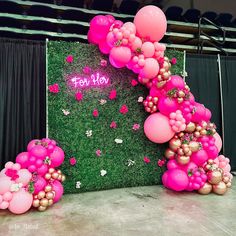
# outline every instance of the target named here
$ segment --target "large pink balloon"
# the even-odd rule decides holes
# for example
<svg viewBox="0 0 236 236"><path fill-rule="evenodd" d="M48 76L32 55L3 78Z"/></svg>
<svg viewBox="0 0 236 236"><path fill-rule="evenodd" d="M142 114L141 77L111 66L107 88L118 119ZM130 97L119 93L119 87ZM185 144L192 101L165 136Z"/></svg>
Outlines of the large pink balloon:
<svg viewBox="0 0 236 236"><path fill-rule="evenodd" d="M135 16L134 21L138 35L143 38L147 38L154 42L155 41L160 41L164 35L166 31L167 27L167 21L165 15L161 9L155 6L151 5L143 7L139 10Z"/></svg>
<svg viewBox="0 0 236 236"><path fill-rule="evenodd" d="M177 75L173 75L169 78L171 79L166 83L165 88L168 91L174 89L184 89L185 85L183 78Z"/></svg>
<svg viewBox="0 0 236 236"><path fill-rule="evenodd" d="M99 44L99 47L100 51L104 54L109 54L109 53L111 49L111 48L104 39L103 42L102 40Z"/></svg>
<svg viewBox="0 0 236 236"><path fill-rule="evenodd" d="M0 177L0 194L4 194L5 192L9 192L12 184L14 183L9 177L5 176L6 177Z"/></svg>
<svg viewBox="0 0 236 236"><path fill-rule="evenodd" d="M19 153L16 158L16 163L19 163L21 166L21 168L27 168L29 165L29 153L27 152L21 152L23 153Z"/></svg>
<svg viewBox="0 0 236 236"><path fill-rule="evenodd" d="M176 112L174 111L178 110L178 104L175 99L174 99L167 97L162 97L159 101L158 103L158 107L159 111L163 114L168 115L172 112Z"/></svg>
<svg viewBox="0 0 236 236"><path fill-rule="evenodd" d="M90 30L88 32L87 38L89 43L94 44L99 44L99 42L103 40L103 37L98 34L95 33Z"/></svg>
<svg viewBox="0 0 236 236"><path fill-rule="evenodd" d="M122 46L119 47L113 47L110 52L110 58L112 58L114 62L119 64L123 64L124 67L130 60L131 58L131 52L130 48Z"/></svg>
<svg viewBox="0 0 236 236"><path fill-rule="evenodd" d="M106 16L100 15L95 16L91 21L90 24L90 30L95 33L100 35L101 37L105 38L107 34L109 31L111 24L112 24Z"/></svg>
<svg viewBox="0 0 236 236"><path fill-rule="evenodd" d="M192 121L198 123L199 123L204 120L205 120L205 116L206 110L203 104L202 104L195 102L195 112L192 116Z"/></svg>
<svg viewBox="0 0 236 236"><path fill-rule="evenodd" d="M29 184L30 181L32 177L32 174L26 169L22 169L18 171L19 178L17 178L15 182L18 183L22 183L24 187Z"/></svg>
<svg viewBox="0 0 236 236"><path fill-rule="evenodd" d="M64 159L64 151L59 147L55 147L54 151L50 154L51 164L52 167L58 167L63 163Z"/></svg>
<svg viewBox="0 0 236 236"><path fill-rule="evenodd" d="M27 148L28 153L33 147L37 145L36 143L41 141L39 139L35 139L33 140L32 140L28 143Z"/></svg>
<svg viewBox="0 0 236 236"><path fill-rule="evenodd" d="M142 40L138 37L137 36L133 42L132 41L131 47L132 51L136 52L138 48L139 49L141 50L142 44Z"/></svg>
<svg viewBox="0 0 236 236"><path fill-rule="evenodd" d="M145 121L144 126L144 130L145 134L149 140L155 143L164 143L170 140L174 135L175 134L172 129L169 123L169 118L164 115L160 113L153 113L155 114L151 114Z"/></svg>
<svg viewBox="0 0 236 236"><path fill-rule="evenodd" d="M44 189L47 184L46 180L42 177L40 176L38 176L37 179L34 184L34 194L38 194L40 191Z"/></svg>
<svg viewBox="0 0 236 236"><path fill-rule="evenodd" d="M47 149L44 147L40 145L36 145L38 146L33 147L30 152L30 155L35 157L37 158L44 159L47 155Z"/></svg>
<svg viewBox="0 0 236 236"><path fill-rule="evenodd" d="M64 189L62 185L59 181L55 180L52 184L52 188L54 192L55 190L55 195L54 200L53 198L54 203L58 202L61 198L64 192Z"/></svg>
<svg viewBox="0 0 236 236"><path fill-rule="evenodd" d="M206 151L202 149L203 150L200 150L196 152L193 153L191 157L191 161L193 162L200 167L201 166L208 160L208 156Z"/></svg>
<svg viewBox="0 0 236 236"><path fill-rule="evenodd" d="M222 140L219 134L217 133L215 133L213 137L215 138L215 144L218 150L218 152L220 152L222 148Z"/></svg>
<svg viewBox="0 0 236 236"><path fill-rule="evenodd" d="M146 59L145 60L145 64L143 68L141 69L140 74L141 77L151 79L158 75L159 69L159 65L156 59L152 58L148 58Z"/></svg>
<svg viewBox="0 0 236 236"><path fill-rule="evenodd" d="M33 198L32 194L22 189L19 191L14 193L13 196L12 200L11 200L8 208L12 213L17 214L22 214L26 212L30 209L32 204Z"/></svg>

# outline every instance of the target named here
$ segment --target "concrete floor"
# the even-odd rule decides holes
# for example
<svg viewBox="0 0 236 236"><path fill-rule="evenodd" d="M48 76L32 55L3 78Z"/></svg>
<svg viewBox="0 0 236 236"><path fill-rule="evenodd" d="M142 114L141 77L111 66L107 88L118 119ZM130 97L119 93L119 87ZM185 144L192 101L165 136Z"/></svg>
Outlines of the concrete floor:
<svg viewBox="0 0 236 236"><path fill-rule="evenodd" d="M212 194L207 196L203 196L193 193L177 193L164 189L160 186L130 188L70 195L65 195L63 199L45 212L30 211L29 213L19 216L12 215L5 211L0 211L0 236L7 236L21 235L46 236L126 236L173 236L178 235L199 236L212 235L217 236L236 235L236 184L223 196L219 196Z"/></svg>

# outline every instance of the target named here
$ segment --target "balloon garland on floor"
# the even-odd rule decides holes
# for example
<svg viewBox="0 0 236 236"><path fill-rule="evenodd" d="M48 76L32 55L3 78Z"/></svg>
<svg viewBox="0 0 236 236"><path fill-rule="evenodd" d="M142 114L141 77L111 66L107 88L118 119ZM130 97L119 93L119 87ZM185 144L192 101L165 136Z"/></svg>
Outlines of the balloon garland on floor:
<svg viewBox="0 0 236 236"><path fill-rule="evenodd" d="M41 140L32 140L27 147L27 152L23 152L17 155L16 159L16 163L11 162L7 162L4 169L0 173L0 209L6 209L15 214L22 214L28 211L32 207L36 208L40 211L45 211L50 206L59 201L63 194L63 187L61 183L65 180L65 177L59 169L54 169L60 167L64 160L64 152L61 148L57 146L55 141L46 138Z"/></svg>
<svg viewBox="0 0 236 236"><path fill-rule="evenodd" d="M176 75L171 75L171 66L176 63L174 59L170 60L164 56L165 45L159 42L166 32L167 24L166 18L164 14L158 7L150 5L144 7L138 11L134 18L134 23L130 22L123 23L110 15L97 15L91 20L88 35L88 41L99 46L100 51L105 54L109 54L109 60L112 65L117 68L126 67L138 75L138 81L150 89L149 94L143 103L146 112L150 113L144 124L144 130L145 134L149 140L155 143L164 143L169 142L169 147L165 152L165 157L168 159L166 172L162 175L162 180L165 187L177 191L197 191L201 194L208 194L212 192L220 195L224 194L231 185L232 177L230 170L229 159L219 154L222 146L222 142L214 124L210 122L211 116L211 112L201 104L196 102L188 86L180 76Z"/></svg>

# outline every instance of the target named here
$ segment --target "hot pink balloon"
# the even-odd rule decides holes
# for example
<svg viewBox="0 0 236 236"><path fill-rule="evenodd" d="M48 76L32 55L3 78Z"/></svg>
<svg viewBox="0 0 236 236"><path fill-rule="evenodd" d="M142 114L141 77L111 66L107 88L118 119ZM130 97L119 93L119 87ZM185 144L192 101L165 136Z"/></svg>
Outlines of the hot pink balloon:
<svg viewBox="0 0 236 236"><path fill-rule="evenodd" d="M142 76L142 77L151 79L155 77L155 75L156 77L159 71L159 65L156 59L152 58L148 58L146 59L145 60L145 64L143 68L142 68L140 72L140 76Z"/></svg>
<svg viewBox="0 0 236 236"><path fill-rule="evenodd" d="M167 168L168 170L173 169L179 168L180 167L176 160L174 159L170 160L169 160L167 164Z"/></svg>
<svg viewBox="0 0 236 236"><path fill-rule="evenodd" d="M125 64L120 62L114 61L114 60L110 55L109 57L109 61L112 66L116 68L121 68L125 66Z"/></svg>
<svg viewBox="0 0 236 236"><path fill-rule="evenodd" d="M30 181L32 177L32 174L26 169L22 169L18 171L19 178L18 178L14 181L17 183L21 183L23 184L23 188L24 187L29 184Z"/></svg>
<svg viewBox="0 0 236 236"><path fill-rule="evenodd" d="M205 114L206 110L204 106L204 105L201 104L196 102L195 105L195 112L192 116L192 121L198 123L199 123L205 119Z"/></svg>
<svg viewBox="0 0 236 236"><path fill-rule="evenodd" d="M55 147L54 151L50 154L51 164L52 167L58 167L63 163L64 159L64 151L59 147Z"/></svg>
<svg viewBox="0 0 236 236"><path fill-rule="evenodd" d="M158 104L158 108L161 113L167 115L168 117L171 112L176 112L174 111L178 110L178 104L175 99L174 99L167 97L162 97L161 99L160 97Z"/></svg>
<svg viewBox="0 0 236 236"><path fill-rule="evenodd" d="M39 142L41 141L38 139L33 139L35 140L32 140L28 143L27 148L28 153L33 147L37 145L38 141Z"/></svg>
<svg viewBox="0 0 236 236"><path fill-rule="evenodd" d="M155 48L153 43L149 42L144 42L142 45L141 49L144 56L147 57L151 57L153 56L155 52Z"/></svg>
<svg viewBox="0 0 236 236"><path fill-rule="evenodd" d="M23 152L19 154L18 154L16 158L16 163L19 163L21 166L21 168L27 168L29 164L29 153L27 152Z"/></svg>
<svg viewBox="0 0 236 236"><path fill-rule="evenodd" d="M155 143L164 143L170 140L174 135L175 134L172 129L169 123L169 118L160 113L153 113L155 114L151 114L145 121L144 126L144 130L145 134L149 140Z"/></svg>
<svg viewBox="0 0 236 236"><path fill-rule="evenodd" d="M193 162L200 167L201 166L208 160L208 156L206 151L202 149L203 150L200 150L196 152L193 153L191 157L191 161Z"/></svg>
<svg viewBox="0 0 236 236"><path fill-rule="evenodd" d="M139 10L135 16L134 21L138 35L143 38L147 38L154 42L155 41L160 41L164 35L166 31L167 27L167 21L165 15L161 9L155 6L151 5L143 7Z"/></svg>
<svg viewBox="0 0 236 236"><path fill-rule="evenodd" d="M218 152L220 152L222 148L222 140L219 134L217 133L215 133L213 137L215 138L215 144L218 150Z"/></svg>
<svg viewBox="0 0 236 236"><path fill-rule="evenodd" d="M64 189L62 185L59 181L55 180L54 182L53 180L52 187L53 191L55 191L55 195L54 200L53 198L54 203L58 202L61 198L64 192Z"/></svg>
<svg viewBox="0 0 236 236"><path fill-rule="evenodd" d="M193 162L189 162L188 164L180 166L182 167L180 168L188 174L189 171L192 171L198 168L198 166Z"/></svg>
<svg viewBox="0 0 236 236"><path fill-rule="evenodd" d="M214 145L213 145L209 147L207 151L208 157L211 159L215 159L218 155L219 153L218 148Z"/></svg>
<svg viewBox="0 0 236 236"><path fill-rule="evenodd" d="M115 36L114 36L113 32L109 32L106 37L106 41L107 43L110 47L114 47L116 40Z"/></svg>
<svg viewBox="0 0 236 236"><path fill-rule="evenodd" d="M105 40L103 42L102 40L99 44L99 47L100 51L104 54L109 54L109 53L111 49L111 48L107 43Z"/></svg>
<svg viewBox="0 0 236 236"><path fill-rule="evenodd" d="M166 171L162 176L162 182L165 187L168 188L168 172Z"/></svg>
<svg viewBox="0 0 236 236"><path fill-rule="evenodd" d="M183 78L177 75L173 75L169 78L171 79L166 83L165 88L168 91L174 89L183 89L185 88L185 84Z"/></svg>
<svg viewBox="0 0 236 236"><path fill-rule="evenodd" d="M103 38L105 38L107 34L109 31L111 24L109 19L105 16L101 15L98 15L96 16L91 20L90 25L90 29L93 33L98 34Z"/></svg>
<svg viewBox="0 0 236 236"><path fill-rule="evenodd" d="M46 180L42 177L40 176L38 176L34 184L34 194L38 194L40 191L44 189L47 184Z"/></svg>
<svg viewBox="0 0 236 236"><path fill-rule="evenodd" d="M92 44L98 44L103 38L99 35L96 34L90 30L89 29L87 36L88 42Z"/></svg>
<svg viewBox="0 0 236 236"><path fill-rule="evenodd" d="M3 177L0 177L0 194L3 194L10 191L11 185L15 182L11 181L12 180L8 177L7 176Z"/></svg>
<svg viewBox="0 0 236 236"><path fill-rule="evenodd" d="M119 29L123 26L123 22L119 20L115 20L113 23L114 27L113 25L113 28L118 28Z"/></svg>
<svg viewBox="0 0 236 236"><path fill-rule="evenodd" d="M48 171L48 165L44 164L42 165L40 165L42 166L37 169L37 174L41 176L44 176Z"/></svg>
<svg viewBox="0 0 236 236"><path fill-rule="evenodd" d="M115 19L112 15L105 15L105 16L108 20L110 24L114 23Z"/></svg>
<svg viewBox="0 0 236 236"><path fill-rule="evenodd" d="M47 155L47 149L44 147L40 145L36 145L38 146L33 147L30 152L30 155L35 157L37 158L44 159Z"/></svg>
<svg viewBox="0 0 236 236"><path fill-rule="evenodd" d="M12 200L11 200L8 208L12 213L17 214L22 214L26 212L30 209L32 204L33 198L32 194L22 189L20 191L13 193L13 197Z"/></svg>
<svg viewBox="0 0 236 236"><path fill-rule="evenodd" d="M112 58L112 61L119 64L119 65L123 65L123 67L130 61L131 57L131 50L127 47L121 46L119 47L113 47L110 52L110 57L108 58Z"/></svg>
<svg viewBox="0 0 236 236"><path fill-rule="evenodd" d="M212 114L210 110L206 108L205 109L205 119L203 120L207 121L211 121L210 120L212 116Z"/></svg>

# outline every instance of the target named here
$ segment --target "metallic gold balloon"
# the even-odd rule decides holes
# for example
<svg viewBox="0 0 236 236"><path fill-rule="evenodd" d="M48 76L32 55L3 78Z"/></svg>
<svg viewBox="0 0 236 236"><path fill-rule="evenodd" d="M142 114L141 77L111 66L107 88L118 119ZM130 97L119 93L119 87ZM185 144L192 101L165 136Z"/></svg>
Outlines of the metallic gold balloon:
<svg viewBox="0 0 236 236"><path fill-rule="evenodd" d="M195 131L194 134L195 137L198 138L201 136L200 132L199 131Z"/></svg>
<svg viewBox="0 0 236 236"><path fill-rule="evenodd" d="M52 179L51 178L51 174L47 173L45 175L45 179L48 180Z"/></svg>
<svg viewBox="0 0 236 236"><path fill-rule="evenodd" d="M59 175L57 172L53 172L55 173L52 173L52 177L53 179L57 179Z"/></svg>
<svg viewBox="0 0 236 236"><path fill-rule="evenodd" d="M62 175L60 173L57 179L57 180L61 181L62 179Z"/></svg>
<svg viewBox="0 0 236 236"><path fill-rule="evenodd" d="M178 103L181 103L185 100L183 98L177 98Z"/></svg>
<svg viewBox="0 0 236 236"><path fill-rule="evenodd" d="M192 122L190 122L186 127L185 131L189 133L190 133L194 132L196 127L194 123Z"/></svg>
<svg viewBox="0 0 236 236"><path fill-rule="evenodd" d="M184 133L182 132L181 131L178 135L180 138L184 136Z"/></svg>
<svg viewBox="0 0 236 236"><path fill-rule="evenodd" d="M214 160L212 159L210 159L206 162L211 165L214 164Z"/></svg>
<svg viewBox="0 0 236 236"><path fill-rule="evenodd" d="M214 185L215 185L222 181L222 173L218 170L211 170L213 171L209 171L207 172L208 182Z"/></svg>
<svg viewBox="0 0 236 236"><path fill-rule="evenodd" d="M53 205L54 201L53 203L53 199L49 199L48 202L49 207L50 206Z"/></svg>
<svg viewBox="0 0 236 236"><path fill-rule="evenodd" d="M181 90L178 92L178 95L180 98L184 98L185 97L185 93Z"/></svg>
<svg viewBox="0 0 236 236"><path fill-rule="evenodd" d="M225 185L229 188L233 185L231 184L233 183L229 182Z"/></svg>
<svg viewBox="0 0 236 236"><path fill-rule="evenodd" d="M183 148L183 150L185 154L189 152L190 150L190 148L186 147L187 148Z"/></svg>
<svg viewBox="0 0 236 236"><path fill-rule="evenodd" d="M33 207L37 207L36 208L40 206L40 201L38 199L34 199L36 200L33 200L33 205L32 203Z"/></svg>
<svg viewBox="0 0 236 236"><path fill-rule="evenodd" d="M188 152L184 154L187 156L191 156L192 155L192 151L191 150Z"/></svg>
<svg viewBox="0 0 236 236"><path fill-rule="evenodd" d="M46 198L44 198L40 200L40 205L46 207L48 206L48 199Z"/></svg>
<svg viewBox="0 0 236 236"><path fill-rule="evenodd" d="M199 143L195 141L191 141L189 144L189 147L192 152L197 152L198 151L200 147Z"/></svg>
<svg viewBox="0 0 236 236"><path fill-rule="evenodd" d="M52 174L55 170L54 168L49 168L48 173Z"/></svg>
<svg viewBox="0 0 236 236"><path fill-rule="evenodd" d="M153 100L153 101L156 105L158 101L158 97L154 97ZM61 171L59 169L58 172L60 174L61 174ZM60 173L59 172L60 171Z"/></svg>
<svg viewBox="0 0 236 236"><path fill-rule="evenodd" d="M51 185L47 185L45 188L45 192L49 192L52 191L52 186Z"/></svg>
<svg viewBox="0 0 236 236"><path fill-rule="evenodd" d="M207 127L207 122L203 121L201 125L202 125L202 128L206 129Z"/></svg>
<svg viewBox="0 0 236 236"><path fill-rule="evenodd" d="M216 129L212 129L212 133L215 134L216 133Z"/></svg>
<svg viewBox="0 0 236 236"><path fill-rule="evenodd" d="M178 155L182 155L180 156L184 155L184 150L181 148L180 147L177 151Z"/></svg>
<svg viewBox="0 0 236 236"><path fill-rule="evenodd" d="M206 135L207 133L208 132L204 129L203 128L200 132L201 135Z"/></svg>
<svg viewBox="0 0 236 236"><path fill-rule="evenodd" d="M199 131L203 128L199 125L196 126L196 131Z"/></svg>
<svg viewBox="0 0 236 236"><path fill-rule="evenodd" d="M165 157L168 159L173 159L174 158L176 153L169 148L167 149L166 149L165 153Z"/></svg>
<svg viewBox="0 0 236 236"><path fill-rule="evenodd" d="M199 195L200 194L205 195L209 194L212 190L212 185L207 182L203 185L203 187L198 190Z"/></svg>
<svg viewBox="0 0 236 236"><path fill-rule="evenodd" d="M189 145L187 144L183 144L180 146L184 149L185 148L189 148Z"/></svg>
<svg viewBox="0 0 236 236"><path fill-rule="evenodd" d="M59 174L62 174L62 171L61 170L57 170L58 175ZM156 96L156 98L157 98L157 97Z"/></svg>
<svg viewBox="0 0 236 236"><path fill-rule="evenodd" d="M230 180L228 176L224 176L223 179L222 179L225 184L229 183Z"/></svg>
<svg viewBox="0 0 236 236"><path fill-rule="evenodd" d="M45 196L45 192L44 191L40 191L38 194L38 199L43 199Z"/></svg>
<svg viewBox="0 0 236 236"><path fill-rule="evenodd" d="M64 182L66 178L66 176L64 175L62 175L62 182Z"/></svg>
<svg viewBox="0 0 236 236"><path fill-rule="evenodd" d="M163 74L165 71L164 67L163 69L162 67L159 71L160 74Z"/></svg>
<svg viewBox="0 0 236 236"><path fill-rule="evenodd" d="M38 211L42 212L46 210L47 208L48 207L40 206L38 207Z"/></svg>
<svg viewBox="0 0 236 236"><path fill-rule="evenodd" d="M190 160L190 156L178 156L177 158L177 162L182 165L184 165L188 164Z"/></svg>
<svg viewBox="0 0 236 236"><path fill-rule="evenodd" d="M179 139L174 139L176 138L172 139L171 139L169 143L169 146L171 150L176 151L177 151L177 150L181 145L181 140Z"/></svg>
<svg viewBox="0 0 236 236"><path fill-rule="evenodd" d="M226 184L222 181L221 182L217 183L219 184L213 185L213 192L219 195L222 195L226 193L227 189L227 188Z"/></svg>
<svg viewBox="0 0 236 236"><path fill-rule="evenodd" d="M54 198L54 194L52 192L48 192L47 194L46 192L46 198L49 200Z"/></svg>

